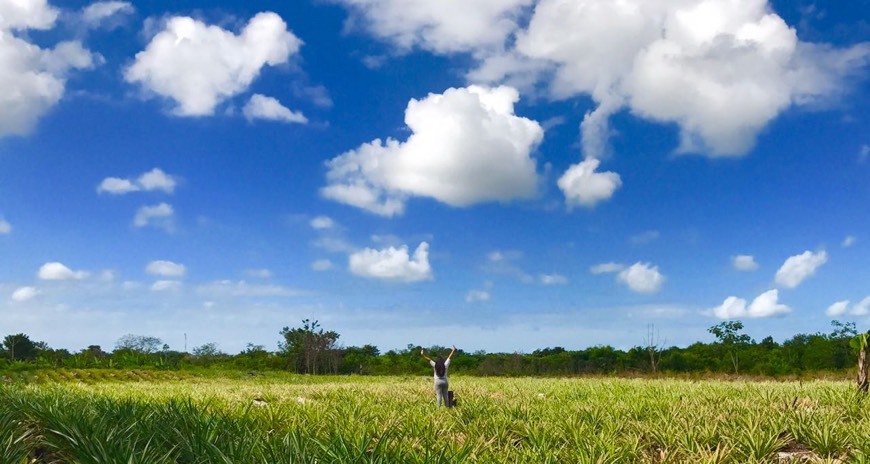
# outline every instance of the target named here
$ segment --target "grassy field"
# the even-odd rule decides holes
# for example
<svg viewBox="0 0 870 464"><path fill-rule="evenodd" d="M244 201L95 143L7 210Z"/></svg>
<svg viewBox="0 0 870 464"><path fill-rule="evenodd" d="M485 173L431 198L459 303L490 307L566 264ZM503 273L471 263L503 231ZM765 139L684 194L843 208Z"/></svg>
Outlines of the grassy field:
<svg viewBox="0 0 870 464"><path fill-rule="evenodd" d="M870 462L870 399L856 395L852 383L831 381L797 382L753 382L629 379L450 378L460 404L454 409L436 409L431 377L322 377L238 374L215 377L161 372L45 371L0 386L0 462L14 464L31 462L94 463L416 463L455 462L483 463L782 462Z"/></svg>

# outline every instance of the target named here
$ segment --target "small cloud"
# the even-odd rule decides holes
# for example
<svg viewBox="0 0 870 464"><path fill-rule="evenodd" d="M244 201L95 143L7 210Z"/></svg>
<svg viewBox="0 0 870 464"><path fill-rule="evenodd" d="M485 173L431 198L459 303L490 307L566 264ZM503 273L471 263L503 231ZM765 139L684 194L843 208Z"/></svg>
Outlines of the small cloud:
<svg viewBox="0 0 870 464"><path fill-rule="evenodd" d="M566 277L559 274L539 274L539 282L544 285L562 285L567 284L568 280Z"/></svg>
<svg viewBox="0 0 870 464"><path fill-rule="evenodd" d="M638 262L627 268L620 271L617 275L617 280L627 285L633 291L637 293L654 293L659 291L666 278L658 271L658 266L652 266L648 263L642 263Z"/></svg>
<svg viewBox="0 0 870 464"><path fill-rule="evenodd" d="M151 291L156 292L174 292L180 290L183 284L179 281L173 280L157 280L151 287Z"/></svg>
<svg viewBox="0 0 870 464"><path fill-rule="evenodd" d="M859 161L863 163L863 162L867 161L868 157L870 157L870 145L865 144L861 146L859 153Z"/></svg>
<svg viewBox="0 0 870 464"><path fill-rule="evenodd" d="M791 308L783 304L778 304L778 290L772 289L756 297L748 307L746 300L732 296L725 299L723 303L719 306L710 310L713 315L721 319L763 318L782 315L791 312Z"/></svg>
<svg viewBox="0 0 870 464"><path fill-rule="evenodd" d="M123 15L129 15L134 13L135 9L131 3L120 1L100 1L92 4L84 8L81 16L82 20L87 27L92 29L107 25L110 29L114 25L113 20Z"/></svg>
<svg viewBox="0 0 870 464"><path fill-rule="evenodd" d="M828 307L825 314L830 317L836 317L848 314L854 316L865 316L870 314L870 295L849 308L849 301L847 300L837 302Z"/></svg>
<svg viewBox="0 0 870 464"><path fill-rule="evenodd" d="M858 316L865 316L870 314L870 296L868 296L852 307L849 312L851 315Z"/></svg>
<svg viewBox="0 0 870 464"><path fill-rule="evenodd" d="M362 57L362 63L368 68L372 70L380 69L386 62L388 58L384 55L369 55Z"/></svg>
<svg viewBox="0 0 870 464"><path fill-rule="evenodd" d="M834 303L827 308L825 314L830 317L837 317L842 315L846 313L849 303L848 299L843 301L839 301Z"/></svg>
<svg viewBox="0 0 870 464"><path fill-rule="evenodd" d="M370 238L372 242L381 246L400 246L403 241L401 238L396 235L392 234L373 234Z"/></svg>
<svg viewBox="0 0 870 464"><path fill-rule="evenodd" d="M143 174L137 179L137 183L143 190L148 191L160 190L166 193L171 194L176 186L176 182L173 177L168 175L158 168L155 168L150 171Z"/></svg>
<svg viewBox="0 0 870 464"><path fill-rule="evenodd" d="M465 301L468 303L482 302L489 301L491 296L489 291L485 290L469 290L465 296Z"/></svg>
<svg viewBox="0 0 870 464"><path fill-rule="evenodd" d="M169 194L173 193L177 183L174 177L167 174L159 168L155 168L150 171L144 173L134 180L114 177L105 178L97 187L97 192L119 195L140 191L162 191Z"/></svg>
<svg viewBox="0 0 870 464"><path fill-rule="evenodd" d="M277 99L259 94L254 94L243 108L243 114L249 122L258 119L290 123L307 123L308 119L300 112L293 111L282 105Z"/></svg>
<svg viewBox="0 0 870 464"><path fill-rule="evenodd" d="M752 255L736 255L731 258L732 264L734 268L740 271L752 271L756 270L760 267Z"/></svg>
<svg viewBox="0 0 870 464"><path fill-rule="evenodd" d="M588 207L593 207L598 203L612 197L614 193L622 184L620 176L613 172L595 172L600 164L600 159L588 158L580 163L572 165L557 182L558 186L562 191L569 207L578 205Z"/></svg>
<svg viewBox="0 0 870 464"><path fill-rule="evenodd" d="M239 281L221 280L202 285L197 288L198 293L215 300L219 297L268 297L291 296L300 295L300 291L289 288L279 285L250 284L244 281Z"/></svg>
<svg viewBox="0 0 870 464"><path fill-rule="evenodd" d="M429 246L427 242L422 242L415 251L413 257L409 255L407 245L398 248L392 247L380 250L366 248L349 256L349 270L354 274L362 277L407 282L414 282L433 279L432 271L428 259L428 252Z"/></svg>
<svg viewBox="0 0 870 464"><path fill-rule="evenodd" d="M656 240L660 237L660 233L655 230L649 230L633 236L629 238L630 243L634 245L642 245L650 243Z"/></svg>
<svg viewBox="0 0 870 464"><path fill-rule="evenodd" d="M30 286L26 286L24 287L20 287L14 291L11 295L11 299L16 302L23 302L28 301L33 299L39 295L39 290L34 287Z"/></svg>
<svg viewBox="0 0 870 464"><path fill-rule="evenodd" d="M261 279L269 279L273 276L272 272L268 269L248 269L245 273L250 276Z"/></svg>
<svg viewBox="0 0 870 464"><path fill-rule="evenodd" d="M292 90L295 96L310 101L315 105L321 108L331 108L334 103L327 89L323 85L306 86L296 83L292 84Z"/></svg>
<svg viewBox="0 0 870 464"><path fill-rule="evenodd" d="M4 234L5 235L11 233L12 229L12 228L11 224L4 219L0 218L0 234Z"/></svg>
<svg viewBox="0 0 870 464"><path fill-rule="evenodd" d="M508 250L502 251L496 250L491 252L487 256L487 262L484 267L485 271L492 273L505 275L513 277L525 283L534 283L535 277L529 274L519 267L512 263L523 258L523 252L515 250Z"/></svg>
<svg viewBox="0 0 870 464"><path fill-rule="evenodd" d="M625 265L613 262L609 262L607 263L603 263L592 266L589 268L590 273L597 275L600 274L619 272L625 269Z"/></svg>
<svg viewBox="0 0 870 464"><path fill-rule="evenodd" d="M97 186L97 193L109 193L118 195L138 191L139 187L129 180L111 177L105 179Z"/></svg>
<svg viewBox="0 0 870 464"><path fill-rule="evenodd" d="M186 273L186 268L184 265L175 263L170 261L161 260L157 260L149 263L146 267L146 272L150 274L165 277L183 277Z"/></svg>
<svg viewBox="0 0 870 464"><path fill-rule="evenodd" d="M815 273L817 269L827 261L828 255L824 250L817 253L813 253L808 250L803 253L788 258L777 272L775 278L776 283L787 288L796 288L801 282Z"/></svg>
<svg viewBox="0 0 870 464"><path fill-rule="evenodd" d="M71 280L81 280L86 278L90 273L83 271L74 271L63 264L59 262L49 262L42 265L38 271L37 275L40 280L52 280L56 281Z"/></svg>
<svg viewBox="0 0 870 464"><path fill-rule="evenodd" d="M134 218L134 226L138 227L153 226L163 228L168 232L172 232L173 226L172 219L174 215L174 211L171 205L164 202L153 206L143 206L138 209Z"/></svg>
<svg viewBox="0 0 870 464"><path fill-rule="evenodd" d="M841 244L843 248L848 248L852 246L856 243L857 239L854 235L850 235L846 237L845 237Z"/></svg>
<svg viewBox="0 0 870 464"><path fill-rule="evenodd" d="M335 222L330 218L326 216L320 216L314 217L309 223L312 228L316 230L324 230L331 229L335 227Z"/></svg>
<svg viewBox="0 0 870 464"><path fill-rule="evenodd" d="M321 259L315 261L311 263L311 269L318 272L327 271L333 269L333 264L330 260L326 259Z"/></svg>

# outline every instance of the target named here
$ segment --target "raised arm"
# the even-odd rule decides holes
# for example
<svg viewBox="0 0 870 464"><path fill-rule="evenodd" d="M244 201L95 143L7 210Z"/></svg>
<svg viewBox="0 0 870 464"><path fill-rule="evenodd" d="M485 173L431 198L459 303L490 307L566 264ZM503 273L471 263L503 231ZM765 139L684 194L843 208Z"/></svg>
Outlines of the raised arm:
<svg viewBox="0 0 870 464"><path fill-rule="evenodd" d="M452 350L448 357L448 359L451 359L455 353L456 349L455 344L452 348Z"/></svg>
<svg viewBox="0 0 870 464"><path fill-rule="evenodd" d="M422 357L423 357L428 361L431 363L432 361L433 363L432 359L425 355L424 351L425 350L421 349L420 353Z"/></svg>

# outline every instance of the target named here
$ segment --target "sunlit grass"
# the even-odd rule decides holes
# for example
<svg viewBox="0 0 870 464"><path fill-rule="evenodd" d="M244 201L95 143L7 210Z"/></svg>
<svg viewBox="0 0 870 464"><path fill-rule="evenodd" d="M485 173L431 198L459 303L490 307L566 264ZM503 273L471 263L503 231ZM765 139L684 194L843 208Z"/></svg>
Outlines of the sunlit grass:
<svg viewBox="0 0 870 464"><path fill-rule="evenodd" d="M0 387L0 461L18 464L42 455L39 462L126 463L397 463L469 462L473 463L778 462L780 450L798 447L818 462L839 460L866 462L870 451L865 431L870 430L870 400L854 393L848 382L735 382L662 379L522 379L453 377L451 384L461 402L456 409L437 409L430 377L318 377L287 375L234 375L230 377L172 376L145 372L134 375L81 371L77 375L41 373L40 378Z"/></svg>

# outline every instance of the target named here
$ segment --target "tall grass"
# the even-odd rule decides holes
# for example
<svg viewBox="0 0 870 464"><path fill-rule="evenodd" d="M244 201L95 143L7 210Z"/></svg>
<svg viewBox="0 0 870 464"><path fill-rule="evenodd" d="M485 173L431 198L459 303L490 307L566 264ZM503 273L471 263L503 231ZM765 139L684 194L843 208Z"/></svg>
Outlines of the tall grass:
<svg viewBox="0 0 870 464"><path fill-rule="evenodd" d="M654 463L665 462L708 463L780 462L778 453L795 448L819 462L842 460L867 463L870 452L866 431L870 429L870 403L846 382L758 383L703 381L616 379L496 379L457 377L451 382L461 402L455 409L436 409L430 377L389 378L273 376L262 378L204 378L164 379L129 382L82 380L83 374L76 379L0 386L0 462L16 464L29 462L86 463L429 463L456 462L483 463Z"/></svg>

